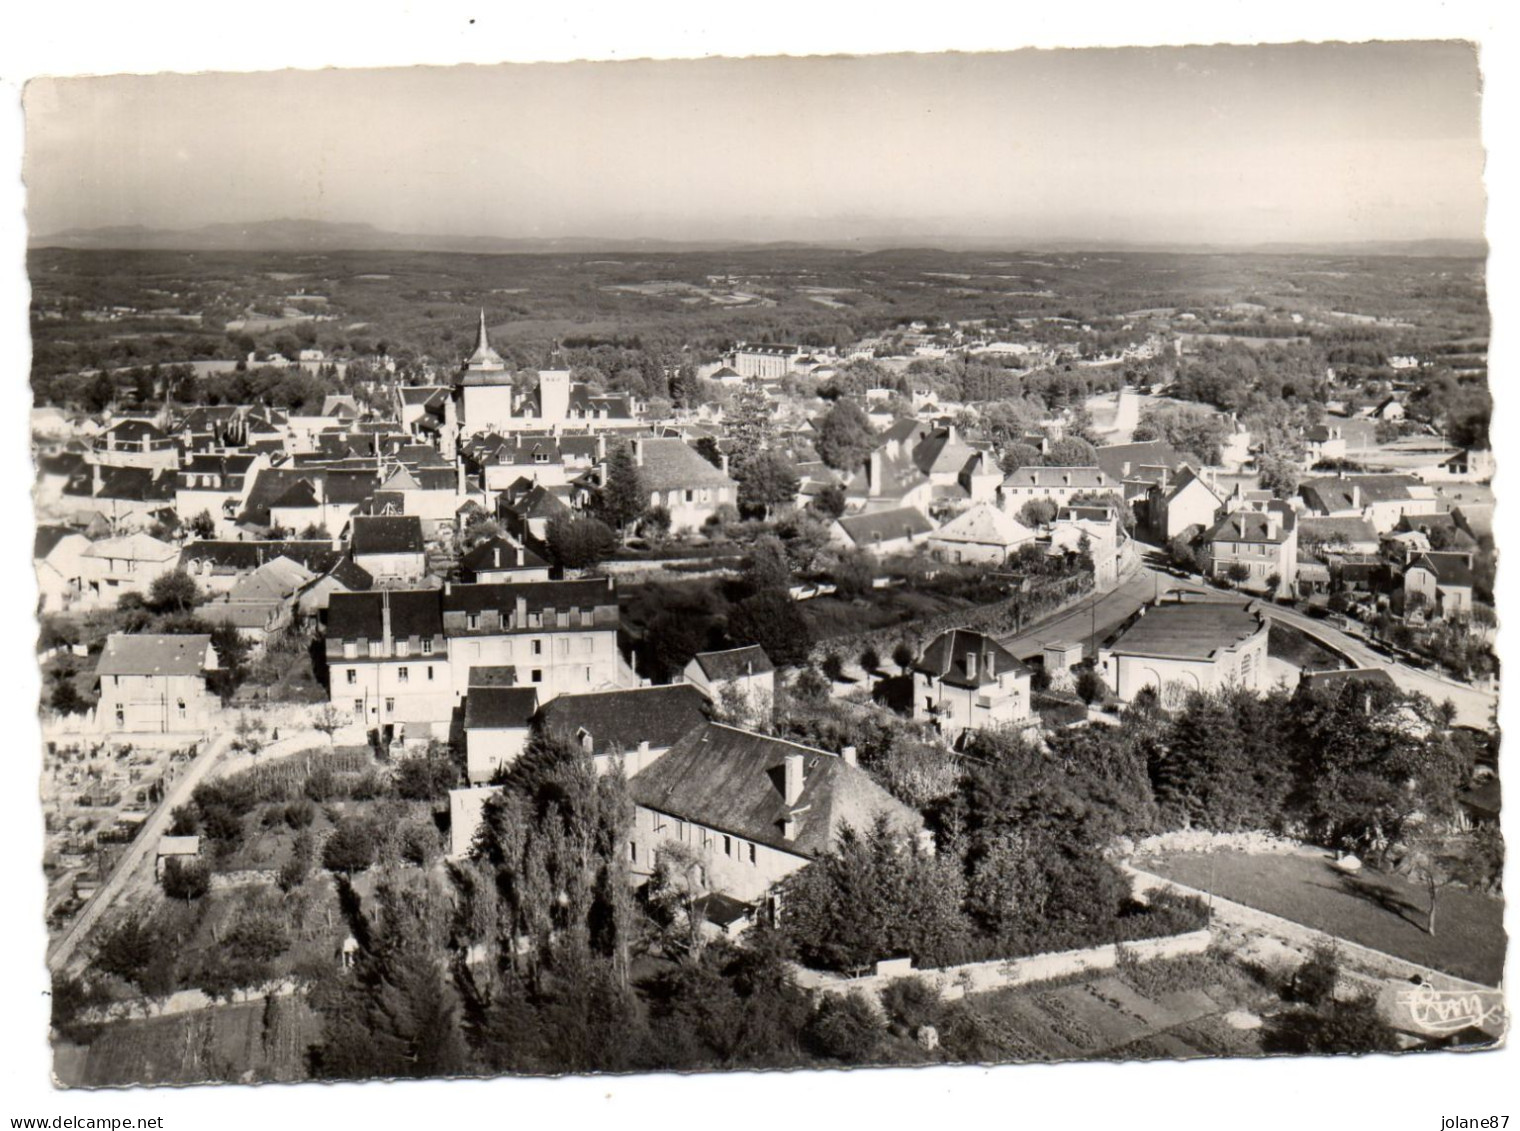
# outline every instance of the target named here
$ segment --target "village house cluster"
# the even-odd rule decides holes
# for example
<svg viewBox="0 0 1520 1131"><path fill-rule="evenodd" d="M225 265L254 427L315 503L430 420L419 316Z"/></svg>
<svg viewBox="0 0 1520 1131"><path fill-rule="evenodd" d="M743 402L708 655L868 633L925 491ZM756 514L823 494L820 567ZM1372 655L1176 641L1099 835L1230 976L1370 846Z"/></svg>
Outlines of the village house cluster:
<svg viewBox="0 0 1520 1131"><path fill-rule="evenodd" d="M882 819L915 838L924 820L862 772L853 748L823 751L718 720L732 703L769 704L787 677L758 644L699 650L671 682L653 683L628 649L619 591L640 575L616 560L591 572L570 563L552 531L592 510L620 459L637 468L641 507L677 542L737 519L741 495L734 416L708 403L658 415L639 396L594 391L565 368L517 372L493 346L482 312L472 350L457 371L425 384L388 383L365 401L337 394L309 416L257 404L174 407L149 415L36 410L39 611L67 615L142 604L176 573L193 583L194 616L229 628L254 656L285 633L309 634L334 722L378 744L452 743L461 751L467 784L452 795L451 851L468 852L493 780L521 756L536 730L563 734L628 775L637 809L627 863L646 877L662 844L682 844L703 854L712 888L752 908L783 878L829 847L839 830ZM796 481L781 506L823 514L830 547L880 565L900 556L1017 579L1032 560L1102 596L1136 574L1142 538L1222 590L1228 599L1145 601L1105 639L1050 639L1017 655L996 632L953 624L921 641L904 667L911 694L904 711L956 746L979 729L1039 729L1036 684L1065 691L1086 671L1120 704L1149 689L1171 708L1195 691L1271 687L1264 603L1337 592L1343 611L1398 595L1408 615L1465 624L1473 615L1474 557L1491 528L1491 506L1452 502L1436 485L1485 479L1488 465L1479 453L1445 454L1425 472L1313 471L1346 451L1336 427L1304 431L1305 475L1291 493L1254 487L1251 435L1234 424L1211 464L1159 440L1132 441L1140 400L1129 388L1114 396L1112 413L1073 445L1074 413L1054 413L1016 443L1029 460L1010 464L969 405L869 389L829 405L786 392L789 376L829 377L852 353L743 343L700 377L764 400L778 454ZM79 742L192 742L233 717L214 688L223 664L211 635L121 631L92 658L94 698L57 725ZM856 459L832 467L818 455L832 412L854 403L871 430ZM960 337L959 349L1007 352Z"/></svg>

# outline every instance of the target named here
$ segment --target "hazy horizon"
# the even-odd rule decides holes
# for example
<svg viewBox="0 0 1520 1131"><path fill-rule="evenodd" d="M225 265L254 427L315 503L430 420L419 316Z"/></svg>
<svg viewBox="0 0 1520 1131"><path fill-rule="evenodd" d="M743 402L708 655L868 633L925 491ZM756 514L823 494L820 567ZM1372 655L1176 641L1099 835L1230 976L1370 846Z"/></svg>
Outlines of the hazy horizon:
<svg viewBox="0 0 1520 1131"><path fill-rule="evenodd" d="M26 87L28 222L34 236L113 226L175 231L286 220L366 224L387 232L442 238L567 239L907 244L986 241L1249 245L1483 239L1485 205L1477 59L1470 44L1443 42L1023 51L1000 53L540 64L36 79Z"/></svg>

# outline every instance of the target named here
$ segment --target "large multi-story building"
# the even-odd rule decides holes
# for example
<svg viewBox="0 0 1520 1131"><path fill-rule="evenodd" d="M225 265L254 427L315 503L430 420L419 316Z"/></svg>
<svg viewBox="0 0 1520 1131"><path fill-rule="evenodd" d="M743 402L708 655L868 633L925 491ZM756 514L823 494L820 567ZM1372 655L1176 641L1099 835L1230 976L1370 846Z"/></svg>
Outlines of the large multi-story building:
<svg viewBox="0 0 1520 1131"><path fill-rule="evenodd" d="M438 590L381 590L372 592L333 593L328 600L325 652L329 675L329 700L369 728L414 724L447 733L456 700Z"/></svg>
<svg viewBox="0 0 1520 1131"><path fill-rule="evenodd" d="M442 624L455 664L454 690L456 699L466 694L470 667L516 667L518 685L535 688L541 703L561 694L606 690L628 685L617 645L619 614L616 590L610 578L589 580L480 584L450 584L432 595L441 608Z"/></svg>

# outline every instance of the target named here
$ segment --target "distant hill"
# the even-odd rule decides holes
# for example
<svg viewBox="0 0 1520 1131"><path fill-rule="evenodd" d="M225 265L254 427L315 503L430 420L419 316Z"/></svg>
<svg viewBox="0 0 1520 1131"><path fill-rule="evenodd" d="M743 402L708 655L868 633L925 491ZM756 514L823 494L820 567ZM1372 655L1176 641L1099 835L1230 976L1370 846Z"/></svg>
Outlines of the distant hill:
<svg viewBox="0 0 1520 1131"><path fill-rule="evenodd" d="M504 254L676 253L685 252L833 249L861 252L926 252L1006 251L1336 255L1484 258L1487 253L1486 241L1441 239L1334 243L1289 243L1253 245L1179 244L1017 236L870 236L848 239L790 240L681 240L587 236L544 238L480 236L391 232L365 223L282 219L245 223L217 223L190 229L155 229L136 225L68 230L30 237L30 247L87 250L181 251L407 251L497 255Z"/></svg>

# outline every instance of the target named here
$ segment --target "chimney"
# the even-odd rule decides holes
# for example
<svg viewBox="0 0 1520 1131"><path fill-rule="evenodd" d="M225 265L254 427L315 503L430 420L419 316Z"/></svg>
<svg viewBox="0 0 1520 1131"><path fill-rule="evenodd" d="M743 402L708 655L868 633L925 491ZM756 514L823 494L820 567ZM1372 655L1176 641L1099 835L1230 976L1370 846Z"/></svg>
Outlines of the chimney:
<svg viewBox="0 0 1520 1131"><path fill-rule="evenodd" d="M522 567L525 563L524 550L523 546L517 545L515 548L515 563L518 567Z"/></svg>
<svg viewBox="0 0 1520 1131"><path fill-rule="evenodd" d="M869 466L869 492L873 495L879 495L882 490L882 452L877 448L871 452Z"/></svg>
<svg viewBox="0 0 1520 1131"><path fill-rule="evenodd" d="M382 589L381 593L382 599L382 607L381 611L382 619L381 641L382 655L389 655L392 647L392 628L391 611L389 597L389 590Z"/></svg>
<svg viewBox="0 0 1520 1131"><path fill-rule="evenodd" d="M798 803L804 786L804 764L806 755L802 753L790 753L785 756L784 769L784 803L790 807Z"/></svg>
<svg viewBox="0 0 1520 1131"><path fill-rule="evenodd" d="M797 818L793 815L788 814L782 821L782 834L784 839L790 841L796 839L797 827Z"/></svg>
<svg viewBox="0 0 1520 1131"><path fill-rule="evenodd" d="M501 568L501 548L499 544L494 547L493 552L494 566L497 570Z"/></svg>
<svg viewBox="0 0 1520 1131"><path fill-rule="evenodd" d="M720 452L720 470L727 476L730 472L729 454L725 452Z"/></svg>
<svg viewBox="0 0 1520 1131"><path fill-rule="evenodd" d="M637 752L640 759L640 766L646 760L650 752L650 744L648 740L640 740L637 746Z"/></svg>
<svg viewBox="0 0 1520 1131"><path fill-rule="evenodd" d="M443 587L445 596L450 596L452 591L452 582L447 580L446 580Z"/></svg>
<svg viewBox="0 0 1520 1131"><path fill-rule="evenodd" d="M842 748L841 752L841 756L845 763L851 766L858 766L858 756L857 747L853 745L847 745Z"/></svg>
<svg viewBox="0 0 1520 1131"><path fill-rule="evenodd" d="M514 614L513 627L519 629L526 627L527 623L527 619L526 598L520 594L516 597Z"/></svg>
<svg viewBox="0 0 1520 1131"><path fill-rule="evenodd" d="M644 448L643 439L636 438L631 441L632 450L635 464L641 468L644 464Z"/></svg>
<svg viewBox="0 0 1520 1131"><path fill-rule="evenodd" d="M966 674L968 679L973 680L977 679L977 653L974 651L968 651L965 656L965 660Z"/></svg>
<svg viewBox="0 0 1520 1131"><path fill-rule="evenodd" d="M1362 505L1361 493L1359 484L1353 484L1352 489L1352 500L1353 508L1360 509Z"/></svg>
<svg viewBox="0 0 1520 1131"><path fill-rule="evenodd" d="M995 653L989 648L986 654L985 667L987 675L991 678L996 678L996 664Z"/></svg>

